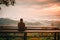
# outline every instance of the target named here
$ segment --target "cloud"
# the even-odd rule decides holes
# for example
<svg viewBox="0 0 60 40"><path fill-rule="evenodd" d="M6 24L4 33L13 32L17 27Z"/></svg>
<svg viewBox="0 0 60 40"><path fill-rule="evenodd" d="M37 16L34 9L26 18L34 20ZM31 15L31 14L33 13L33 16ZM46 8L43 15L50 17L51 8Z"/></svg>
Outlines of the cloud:
<svg viewBox="0 0 60 40"><path fill-rule="evenodd" d="M60 19L60 1L58 0L16 0L17 2L15 6L4 7L2 10L4 10L2 12L3 16L1 17L6 17L14 19L12 18L16 19L14 18L20 19L18 18L22 17L26 19L36 19L34 20L44 19L44 18L49 20L49 19L53 18L51 19L56 19L54 18L58 19L56 18ZM18 5L17 6L17 4L18 4ZM7 9L9 10L6 10ZM14 15L14 16L13 17L13 15ZM56 15L56 16L55 17L55 15Z"/></svg>
<svg viewBox="0 0 60 40"><path fill-rule="evenodd" d="M30 6L30 7L34 7L35 8L37 6L37 9L41 9L42 8L52 7L52 6L60 6L60 0L18 0L18 2L17 2L18 4L20 3L20 5L25 5L29 7ZM39 6L40 8L38 8ZM35 6L35 5L37 5ZM18 3L19 2L19 3ZM35 6L35 7L34 7Z"/></svg>
<svg viewBox="0 0 60 40"><path fill-rule="evenodd" d="M55 0L56 2L60 2L60 0Z"/></svg>

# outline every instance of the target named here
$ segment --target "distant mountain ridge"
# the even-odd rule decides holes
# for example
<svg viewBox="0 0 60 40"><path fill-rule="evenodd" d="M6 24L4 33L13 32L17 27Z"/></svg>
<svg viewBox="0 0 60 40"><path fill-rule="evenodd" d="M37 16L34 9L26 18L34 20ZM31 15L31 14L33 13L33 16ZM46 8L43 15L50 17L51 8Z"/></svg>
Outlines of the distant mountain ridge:
<svg viewBox="0 0 60 40"><path fill-rule="evenodd" d="M49 21L46 20L42 21L37 21L33 22L25 21L25 24L28 26L41 26L41 25L45 26L49 26L53 25L60 26L60 21ZM10 25L8 26L12 25L13 26L17 26L17 25L19 21L10 19L8 18L0 18L0 25Z"/></svg>
<svg viewBox="0 0 60 40"><path fill-rule="evenodd" d="M19 22L11 19L5 18L0 18L0 25L15 25Z"/></svg>
<svg viewBox="0 0 60 40"><path fill-rule="evenodd" d="M14 20L7 18L0 18L0 25L17 25L19 21ZM35 23L25 21L25 24L30 26L31 25L43 25L39 22L33 22Z"/></svg>

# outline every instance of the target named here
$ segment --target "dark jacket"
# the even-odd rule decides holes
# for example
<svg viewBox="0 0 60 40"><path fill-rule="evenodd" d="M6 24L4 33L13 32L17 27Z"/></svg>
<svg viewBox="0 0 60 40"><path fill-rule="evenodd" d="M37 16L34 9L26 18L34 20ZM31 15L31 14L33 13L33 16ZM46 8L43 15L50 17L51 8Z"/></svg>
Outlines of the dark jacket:
<svg viewBox="0 0 60 40"><path fill-rule="evenodd" d="M24 31L25 29L25 23L21 22L19 22L18 25L18 31Z"/></svg>

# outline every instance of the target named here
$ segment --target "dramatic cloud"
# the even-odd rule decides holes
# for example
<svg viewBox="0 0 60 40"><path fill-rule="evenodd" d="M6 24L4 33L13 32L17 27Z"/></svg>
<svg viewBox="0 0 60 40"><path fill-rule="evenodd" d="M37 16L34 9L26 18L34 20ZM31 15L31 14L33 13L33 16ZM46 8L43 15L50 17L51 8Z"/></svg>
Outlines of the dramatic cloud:
<svg viewBox="0 0 60 40"><path fill-rule="evenodd" d="M19 0L17 1L21 2L25 3L24 2L28 3L32 3L35 4L33 3L38 4L42 4L53 3L59 3L60 1L60 0Z"/></svg>
<svg viewBox="0 0 60 40"><path fill-rule="evenodd" d="M59 19L60 21L60 0L16 0L16 2L15 6L11 6L11 5L8 7L3 6L2 9L1 13L2 13L1 15L0 13L1 17L5 17L6 18L7 17L13 19L17 19L17 20L21 17L27 20L31 20L29 19L35 20L48 19L46 20L55 19ZM8 9L8 10L7 11L7 9Z"/></svg>
<svg viewBox="0 0 60 40"><path fill-rule="evenodd" d="M41 9L41 7L44 8L50 7L53 6L60 6L60 0L18 0L19 3L18 4L20 3L20 5L28 5L26 6L38 5Z"/></svg>

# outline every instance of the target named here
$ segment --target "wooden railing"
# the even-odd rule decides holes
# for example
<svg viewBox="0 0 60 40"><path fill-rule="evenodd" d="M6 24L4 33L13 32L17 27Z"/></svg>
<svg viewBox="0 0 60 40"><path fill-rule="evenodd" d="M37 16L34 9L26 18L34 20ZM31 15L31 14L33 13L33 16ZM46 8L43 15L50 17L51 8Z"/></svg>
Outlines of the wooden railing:
<svg viewBox="0 0 60 40"><path fill-rule="evenodd" d="M54 40L60 40L59 37L60 39L60 30L58 29L52 28L54 29L42 29L39 27L26 27L28 28L24 30L26 31L20 32L17 30L19 29L13 29L15 28L11 29L3 29L5 28L1 29L0 28L0 33L20 33L24 33L24 36L14 36L17 37L23 37L25 39L23 40L27 40L27 33L54 33ZM13 37L11 36L0 36L0 37L4 38L2 37L8 38L5 40L9 40L9 38ZM57 36L57 34L58 34L58 35Z"/></svg>

